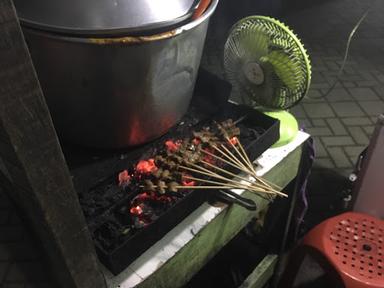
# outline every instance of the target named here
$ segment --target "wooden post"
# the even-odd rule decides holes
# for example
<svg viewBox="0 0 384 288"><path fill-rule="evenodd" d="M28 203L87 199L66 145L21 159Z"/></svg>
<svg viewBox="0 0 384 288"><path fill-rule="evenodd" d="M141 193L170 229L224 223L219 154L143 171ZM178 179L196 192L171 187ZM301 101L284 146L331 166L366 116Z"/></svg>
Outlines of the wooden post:
<svg viewBox="0 0 384 288"><path fill-rule="evenodd" d="M0 0L0 170L5 176L0 181L11 184L10 194L25 212L28 219L42 242L58 287L69 288L75 287L82 288L93 288L106 287L104 278L99 268L89 232L86 225L71 178L54 129L49 112L47 107L32 64L15 11L12 0Z"/></svg>

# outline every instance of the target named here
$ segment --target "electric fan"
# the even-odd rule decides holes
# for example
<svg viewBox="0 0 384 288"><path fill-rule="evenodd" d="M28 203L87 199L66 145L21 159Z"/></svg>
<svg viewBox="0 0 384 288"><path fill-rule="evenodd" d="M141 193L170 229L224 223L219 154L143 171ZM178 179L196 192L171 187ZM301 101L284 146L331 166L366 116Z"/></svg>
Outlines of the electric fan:
<svg viewBox="0 0 384 288"><path fill-rule="evenodd" d="M238 91L244 104L250 105L264 112L270 116L280 120L280 139L273 147L285 145L295 138L298 131L298 124L293 115L284 110L290 108L299 102L306 94L309 88L311 76L311 68L309 58L301 42L289 28L277 20L266 16L251 16L241 20L234 25L226 42L224 52L224 65L227 79L231 82L234 89Z"/></svg>

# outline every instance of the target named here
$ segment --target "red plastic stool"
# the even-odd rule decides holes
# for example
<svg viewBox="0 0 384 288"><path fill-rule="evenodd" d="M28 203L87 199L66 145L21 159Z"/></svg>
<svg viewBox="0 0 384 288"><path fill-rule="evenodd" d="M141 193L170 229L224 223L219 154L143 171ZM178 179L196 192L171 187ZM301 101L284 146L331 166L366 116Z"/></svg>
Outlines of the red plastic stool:
<svg viewBox="0 0 384 288"><path fill-rule="evenodd" d="M302 244L292 253L291 260L280 282L280 287L288 288L292 287L294 279L306 254L311 251L317 254L316 260L326 269L326 266L332 270L337 281L347 288L384 288L384 221L363 214L352 212L348 212L326 220L314 228L305 236Z"/></svg>

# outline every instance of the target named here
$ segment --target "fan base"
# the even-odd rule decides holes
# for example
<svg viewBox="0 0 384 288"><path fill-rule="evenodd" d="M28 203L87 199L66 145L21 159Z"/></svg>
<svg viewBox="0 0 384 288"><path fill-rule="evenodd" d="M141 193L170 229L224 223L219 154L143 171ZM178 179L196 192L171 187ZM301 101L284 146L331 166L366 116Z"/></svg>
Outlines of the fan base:
<svg viewBox="0 0 384 288"><path fill-rule="evenodd" d="M280 137L278 141L272 146L274 148L283 146L291 142L296 136L299 130L298 125L298 123L295 117L290 113L286 111L282 110L281 111L265 112L265 114L280 121Z"/></svg>

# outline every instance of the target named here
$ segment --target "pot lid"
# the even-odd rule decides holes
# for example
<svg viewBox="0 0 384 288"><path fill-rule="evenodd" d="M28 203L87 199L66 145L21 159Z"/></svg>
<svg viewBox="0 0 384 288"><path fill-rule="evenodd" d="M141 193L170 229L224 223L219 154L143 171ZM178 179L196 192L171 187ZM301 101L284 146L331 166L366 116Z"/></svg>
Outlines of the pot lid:
<svg viewBox="0 0 384 288"><path fill-rule="evenodd" d="M173 26L186 20L191 17L200 0L14 0L18 15L22 24L40 29L58 32L76 34L89 34L93 35L98 34L140 33Z"/></svg>

